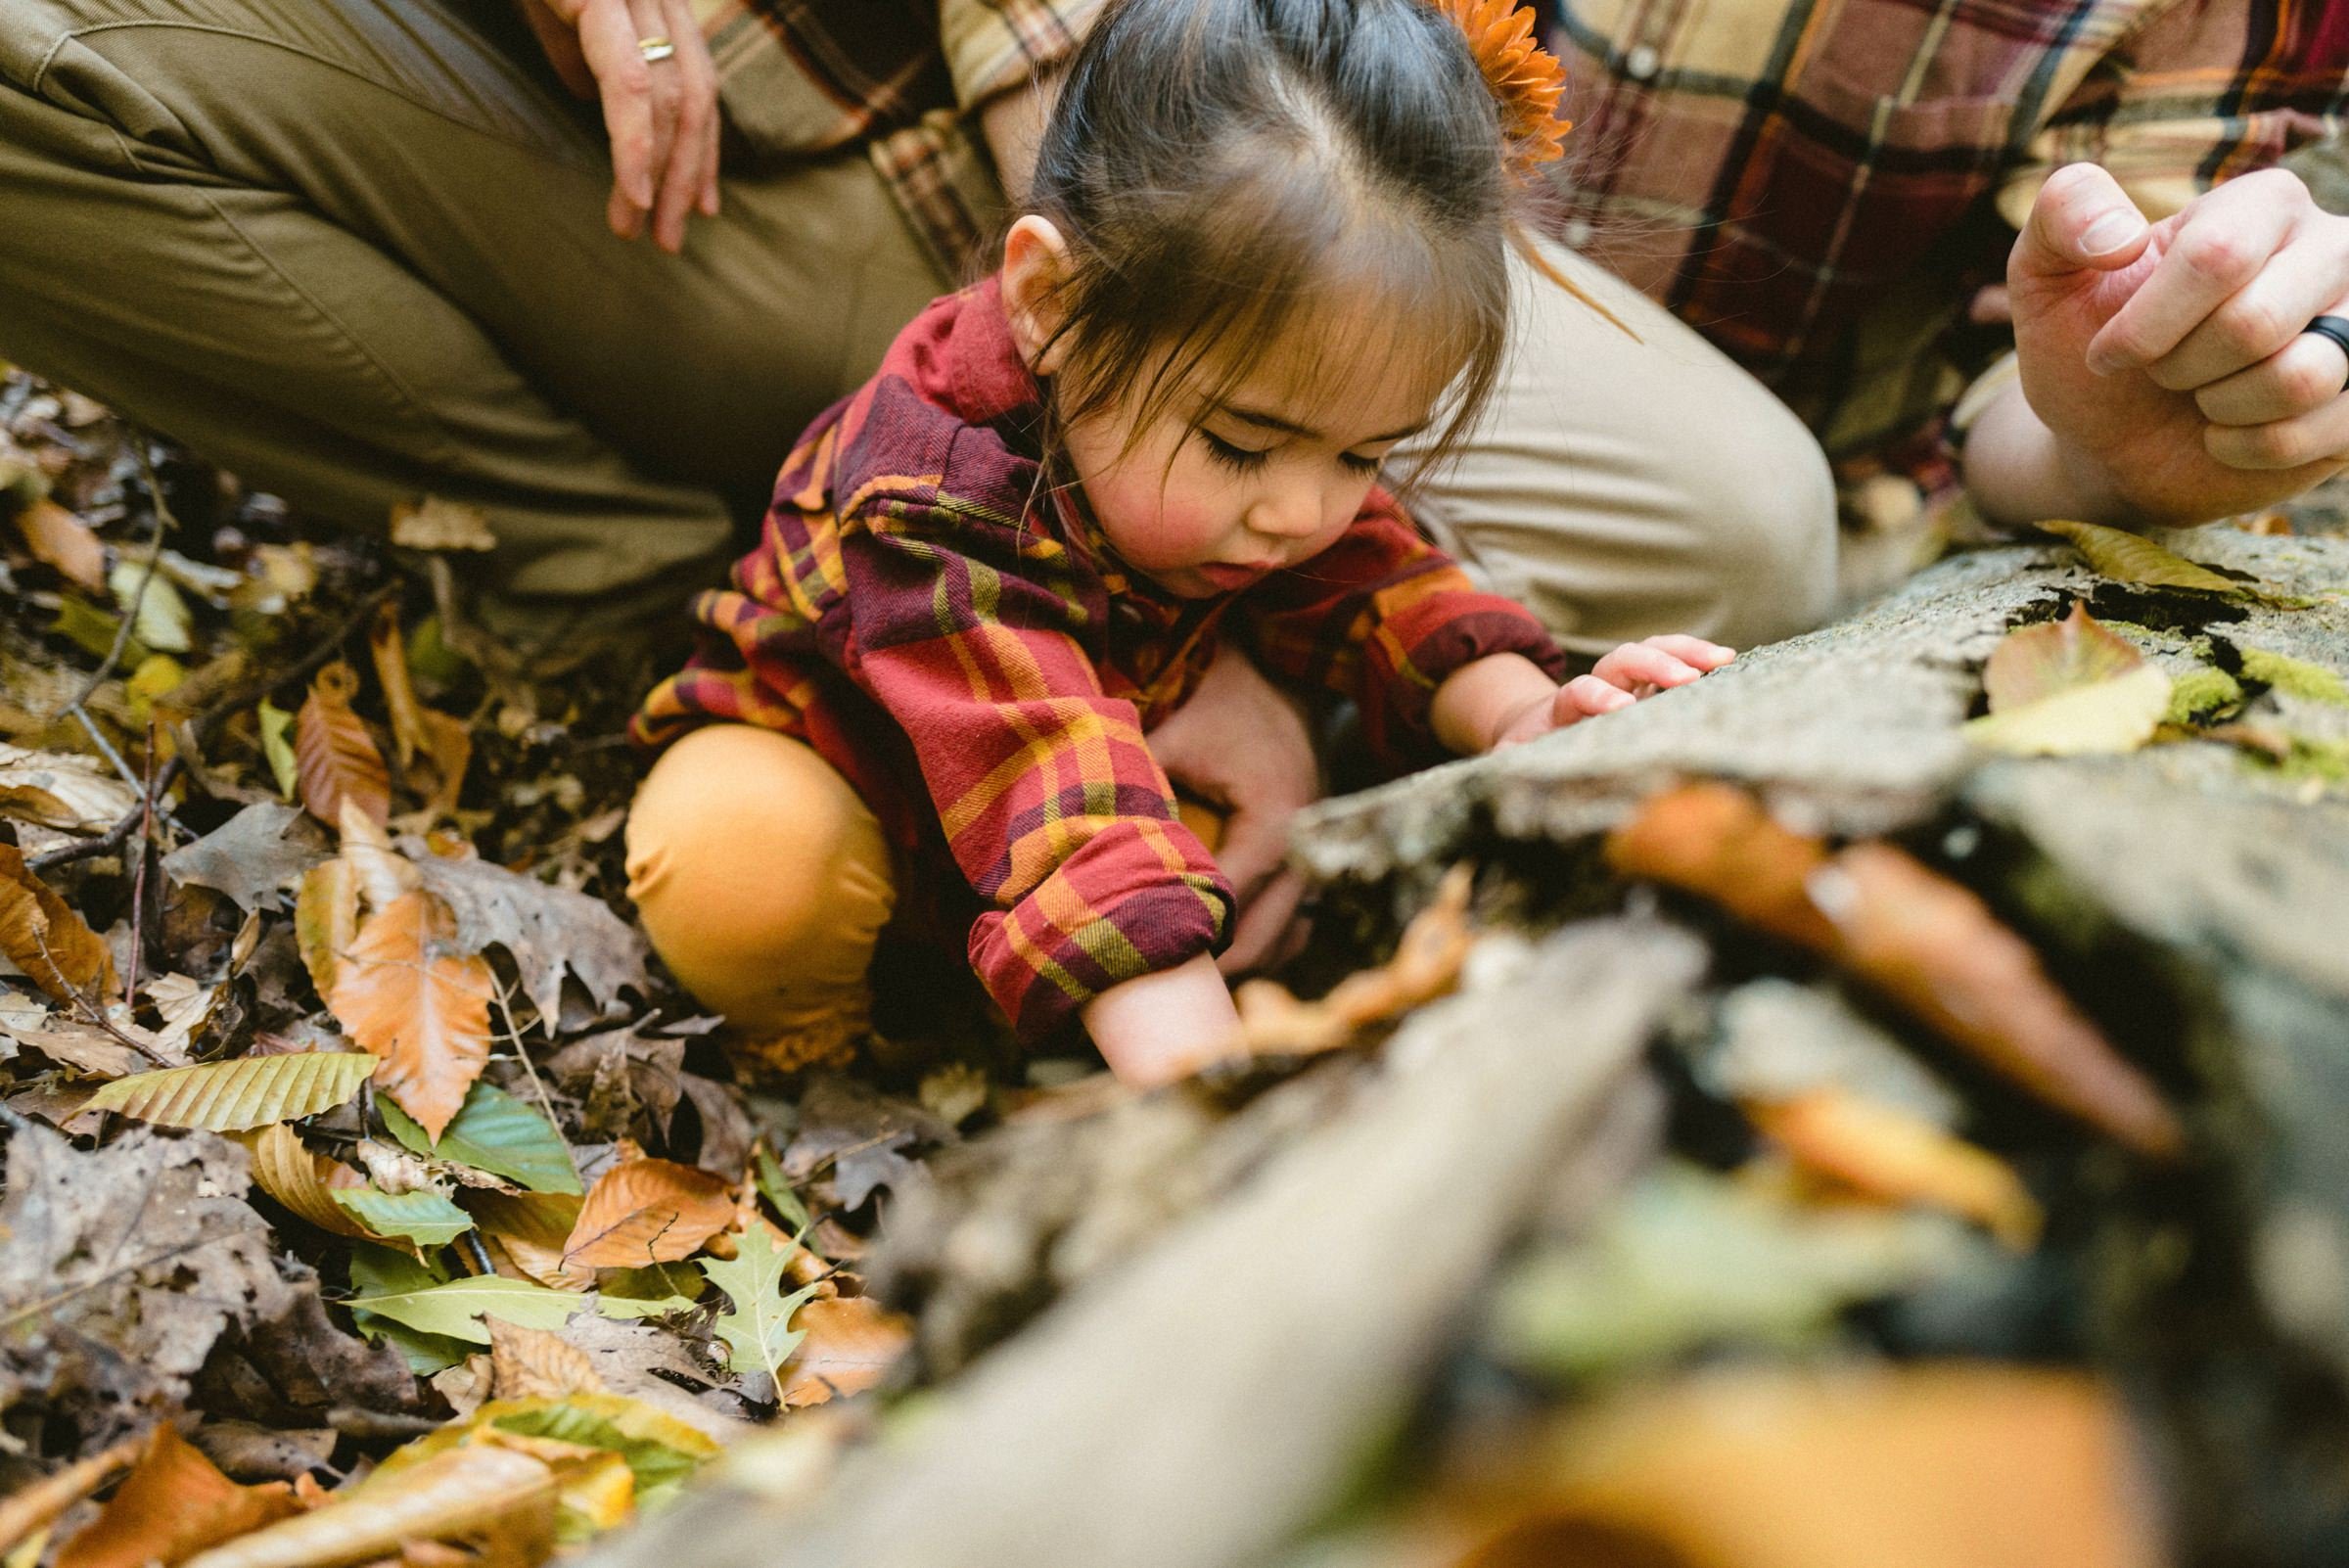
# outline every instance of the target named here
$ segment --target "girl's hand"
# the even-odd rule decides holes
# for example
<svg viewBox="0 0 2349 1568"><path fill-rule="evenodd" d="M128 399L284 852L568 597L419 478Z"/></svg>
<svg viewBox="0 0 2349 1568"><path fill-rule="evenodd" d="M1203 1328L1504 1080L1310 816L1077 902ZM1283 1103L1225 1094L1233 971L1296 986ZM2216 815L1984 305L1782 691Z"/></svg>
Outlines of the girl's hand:
<svg viewBox="0 0 2349 1568"><path fill-rule="evenodd" d="M1660 690L1684 685L1734 660L1734 650L1690 635L1667 634L1622 645L1602 657L1590 674L1580 676L1524 705L1504 718L1493 742L1494 748L1516 744L1626 707Z"/></svg>
<svg viewBox="0 0 2349 1568"><path fill-rule="evenodd" d="M681 250L687 217L693 209L714 217L718 210L719 124L717 76L690 0L519 0L522 11L558 75L576 94L599 98L612 150L614 183L606 215L615 235L632 240L650 228L657 245L673 254ZM645 60L639 41L666 37L675 52L658 61Z"/></svg>

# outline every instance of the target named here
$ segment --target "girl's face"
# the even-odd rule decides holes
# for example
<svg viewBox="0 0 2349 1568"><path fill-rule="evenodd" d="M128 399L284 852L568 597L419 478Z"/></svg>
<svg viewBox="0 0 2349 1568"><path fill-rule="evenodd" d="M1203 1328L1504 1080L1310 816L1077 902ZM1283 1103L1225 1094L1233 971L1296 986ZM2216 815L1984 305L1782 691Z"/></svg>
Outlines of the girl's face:
<svg viewBox="0 0 2349 1568"><path fill-rule="evenodd" d="M1457 366L1427 364L1428 355L1396 351L1394 313L1366 300L1351 308L1307 313L1291 322L1279 340L1250 354L1235 386L1217 399L1188 389L1145 426L1127 398L1066 428L1062 441L1085 495L1108 540L1128 564L1180 596L1205 598L1244 587L1267 572L1297 565L1333 543L1359 512L1384 458L1400 440L1425 427ZM1067 359L1068 341L1053 342L1043 299L1066 256L1047 221L1030 215L1014 226L1006 245L1002 290L1014 333L1038 374L1052 375ZM1203 379L1221 379L1211 364Z"/></svg>
<svg viewBox="0 0 2349 1568"><path fill-rule="evenodd" d="M1376 325L1361 312L1356 318L1294 323L1281 340L1251 358L1237 385L1217 401L1188 390L1152 423L1137 429L1134 412L1120 402L1067 428L1064 447L1103 531L1125 562L1180 596L1207 597L1242 588L1267 572L1295 566L1331 545L1357 516L1385 457L1401 439L1424 428L1448 380L1417 367L1397 375L1378 341ZM1316 343L1365 345L1355 355L1312 351Z"/></svg>

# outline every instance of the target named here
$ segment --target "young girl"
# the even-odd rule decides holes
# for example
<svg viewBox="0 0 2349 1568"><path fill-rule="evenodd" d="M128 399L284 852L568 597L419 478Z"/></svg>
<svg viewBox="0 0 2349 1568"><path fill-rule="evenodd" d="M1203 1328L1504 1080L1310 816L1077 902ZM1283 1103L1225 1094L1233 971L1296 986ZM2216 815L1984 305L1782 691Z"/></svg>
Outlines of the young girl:
<svg viewBox="0 0 2349 1568"><path fill-rule="evenodd" d="M1568 659L1528 611L1481 591L1420 536L1375 479L1395 443L1440 420L1441 452L1475 419L1505 346L1510 204L1531 159L1555 153L1555 63L1526 47L1500 0L1111 0L1069 70L997 276L932 304L895 343L873 380L819 419L785 462L760 546L696 606L704 650L646 701L638 738L664 747L627 828L630 889L649 936L679 981L777 1066L843 1057L868 1024L870 960L885 927L966 945L970 966L1024 1041L1081 1023L1122 1079L1163 1083L1210 1059L1237 1026L1214 954L1231 930L1234 897L1185 820L1144 736L1189 694L1222 637L1237 637L1267 672L1351 698L1372 751L1393 770L1527 739L1719 668L1730 651L1685 636L1624 646L1561 686ZM1474 45L1452 11L1486 24Z"/></svg>

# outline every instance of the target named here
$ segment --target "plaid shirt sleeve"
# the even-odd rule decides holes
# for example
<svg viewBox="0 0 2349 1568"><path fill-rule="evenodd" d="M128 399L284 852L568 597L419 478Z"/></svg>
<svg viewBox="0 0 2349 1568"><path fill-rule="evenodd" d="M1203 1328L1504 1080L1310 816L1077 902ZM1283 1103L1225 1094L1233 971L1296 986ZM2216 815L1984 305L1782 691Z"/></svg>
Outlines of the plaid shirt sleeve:
<svg viewBox="0 0 2349 1568"><path fill-rule="evenodd" d="M850 591L857 605L856 677L907 734L951 853L970 885L991 907L977 920L967 942L973 969L1025 1041L1052 1033L1096 994L1126 980L1174 967L1221 944L1233 910L1233 895L1205 847L1177 821L1171 785L1146 747L1134 705L1108 697L1075 633L1092 617L1079 593L1036 552L1058 549L960 516L949 503L898 497L869 501L843 545Z"/></svg>
<svg viewBox="0 0 2349 1568"><path fill-rule="evenodd" d="M940 0L940 34L957 102L966 114L1003 92L1025 85L1071 55L1102 4L1102 0Z"/></svg>
<svg viewBox="0 0 2349 1568"><path fill-rule="evenodd" d="M1259 582L1242 600L1261 662L1283 678L1323 687L1351 699L1359 711L1367 743L1382 765L1395 772L1407 771L1444 756L1429 726L1434 692L1451 673L1479 659L1503 652L1518 652L1562 680L1572 658L1530 612L1507 598L1480 591L1451 560L1421 537L1384 489L1373 488L1353 525L1332 546L1300 566Z"/></svg>

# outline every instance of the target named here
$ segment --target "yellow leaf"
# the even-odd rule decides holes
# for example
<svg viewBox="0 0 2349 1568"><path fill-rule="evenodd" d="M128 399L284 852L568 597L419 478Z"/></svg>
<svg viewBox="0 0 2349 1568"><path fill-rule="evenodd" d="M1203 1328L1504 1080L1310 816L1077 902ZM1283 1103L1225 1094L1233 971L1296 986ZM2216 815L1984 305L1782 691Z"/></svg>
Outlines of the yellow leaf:
<svg viewBox="0 0 2349 1568"><path fill-rule="evenodd" d="M363 1053L307 1052L244 1058L142 1073L106 1084L88 1103L88 1109L114 1112L155 1124L218 1131L241 1130L314 1115L349 1100L378 1065L375 1058Z"/></svg>
<svg viewBox="0 0 2349 1568"><path fill-rule="evenodd" d="M115 992L116 980L111 953L102 941L66 901L26 867L20 850L10 845L0 845L0 950L43 991L59 1001L71 1001L77 994L95 1001Z"/></svg>
<svg viewBox="0 0 2349 1568"><path fill-rule="evenodd" d="M263 698L257 709L258 729L263 753L282 797L289 800L295 798L299 782L299 764L290 735L296 716Z"/></svg>
<svg viewBox="0 0 2349 1568"><path fill-rule="evenodd" d="M328 1172L342 1171L356 1180L356 1174L310 1150L290 1127L277 1122L242 1139L250 1153L252 1177L264 1193L300 1220L329 1232L362 1240L373 1235L333 1199Z"/></svg>
<svg viewBox="0 0 2349 1568"><path fill-rule="evenodd" d="M161 571L149 572L143 563L126 560L116 563L107 582L122 612L132 615L134 635L150 650L168 653L187 653L193 646L191 614L170 578Z"/></svg>
<svg viewBox="0 0 2349 1568"><path fill-rule="evenodd" d="M2115 678L2063 690L2030 703L1971 720L1963 728L1967 740L1976 747L2012 755L2062 756L2116 754L2134 751L2148 742L2171 706L2171 684L2167 675L2155 666L2142 665Z"/></svg>
<svg viewBox="0 0 2349 1568"><path fill-rule="evenodd" d="M436 1140L463 1104L467 1090L485 1066L488 1053L488 1000L494 985L491 972L481 956L453 951L454 921L445 904L428 892L407 893L370 918L339 958L329 1006L355 1041L385 1060L377 1078L383 1089Z"/></svg>
<svg viewBox="0 0 2349 1568"><path fill-rule="evenodd" d="M685 1259L731 1222L735 1211L730 1184L703 1171L665 1160L642 1158L617 1164L601 1176L587 1194L565 1251L565 1263L576 1268L634 1268Z"/></svg>
<svg viewBox="0 0 2349 1568"><path fill-rule="evenodd" d="M329 827L340 823L342 803L347 799L378 823L388 818L390 804L388 773L382 757L366 727L349 705L358 688L357 676L347 664L338 661L320 670L297 717L296 750L299 784L304 807Z"/></svg>
<svg viewBox="0 0 2349 1568"><path fill-rule="evenodd" d="M150 1563L177 1564L208 1545L234 1539L298 1511L291 1487L282 1481L254 1487L237 1486L166 1423L155 1427L137 1463L93 1523L69 1540L58 1553L56 1568L141 1568Z"/></svg>
<svg viewBox="0 0 2349 1568"><path fill-rule="evenodd" d="M363 1482L333 1495L324 1505L191 1558L189 1568L335 1568L394 1552L408 1542L449 1540L518 1520L528 1522L551 1550L557 1488L553 1470L535 1457L506 1449L479 1446L457 1449L389 1473L380 1470Z"/></svg>
<svg viewBox="0 0 2349 1568"><path fill-rule="evenodd" d="M2097 574L2111 579L2135 584L2221 594L2233 597L2265 596L2259 586L2230 578L2187 559L2142 535L2117 529L2069 520L2051 520L2036 523L2036 529L2063 537L2079 551Z"/></svg>
<svg viewBox="0 0 2349 1568"><path fill-rule="evenodd" d="M2040 1207L2009 1166L1995 1156L1905 1111L1835 1088L1823 1088L1779 1101L1749 1103L1745 1109L1758 1128L1804 1169L1884 1202L1932 1205L1975 1221L2015 1251L2028 1251L2043 1226Z"/></svg>
<svg viewBox="0 0 2349 1568"><path fill-rule="evenodd" d="M2023 626L2007 633L1986 663L1982 679L1992 714L2004 713L2060 693L2113 679L2144 664L2141 651L2089 615L2084 603L2075 602L2070 615L2061 621Z"/></svg>
<svg viewBox="0 0 2349 1568"><path fill-rule="evenodd" d="M347 860L337 858L322 861L305 872L299 887L295 916L295 931L298 950L321 999L332 997L339 958L356 937L359 909L359 882Z"/></svg>

